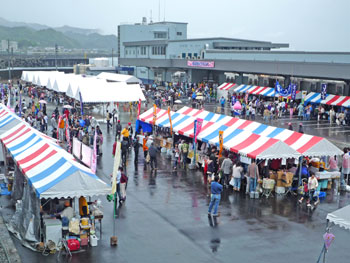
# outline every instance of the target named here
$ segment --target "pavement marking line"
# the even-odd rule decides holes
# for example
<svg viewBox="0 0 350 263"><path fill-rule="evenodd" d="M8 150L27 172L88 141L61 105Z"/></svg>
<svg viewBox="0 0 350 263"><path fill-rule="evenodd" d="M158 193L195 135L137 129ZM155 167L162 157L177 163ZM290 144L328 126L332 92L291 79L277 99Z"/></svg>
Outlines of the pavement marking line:
<svg viewBox="0 0 350 263"><path fill-rule="evenodd" d="M345 133L349 132L350 134L350 130L342 131L334 131L330 130L330 132L337 133ZM341 143L346 143L344 142L338 142Z"/></svg>
<svg viewBox="0 0 350 263"><path fill-rule="evenodd" d="M344 127L322 127L320 128L313 128L316 129L330 129L331 132L331 129L344 129Z"/></svg>

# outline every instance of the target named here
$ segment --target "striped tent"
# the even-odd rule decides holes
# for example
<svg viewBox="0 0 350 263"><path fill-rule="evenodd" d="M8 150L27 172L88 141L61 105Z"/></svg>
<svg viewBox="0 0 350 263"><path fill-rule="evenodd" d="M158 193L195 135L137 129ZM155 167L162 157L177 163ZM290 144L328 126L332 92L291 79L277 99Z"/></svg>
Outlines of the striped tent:
<svg viewBox="0 0 350 263"><path fill-rule="evenodd" d="M246 93L258 96L259 95L265 96L268 97L279 97L279 95L277 94L275 94L275 92L274 88L270 87L259 86L251 85L240 85L234 89L234 92L239 93ZM301 99L301 95L300 91L297 91L296 94L296 99ZM290 97L291 96L287 97L290 98Z"/></svg>
<svg viewBox="0 0 350 263"><path fill-rule="evenodd" d="M236 118L218 114L210 113L206 111L202 111L198 114L198 110L187 107L183 107L178 112L189 115L193 113L197 114L197 116L206 117L206 124L207 128L202 130L198 137L202 141L215 143L216 138L218 140L218 132L221 130L227 130L230 134L236 130L243 130L259 136L275 139L283 142L289 146L294 150L305 156L333 156L342 154L341 150L324 138L300 133L286 129L267 125L257 122ZM189 123L187 128L191 127ZM255 137L246 137L247 139ZM220 117L215 116L220 115Z"/></svg>
<svg viewBox="0 0 350 263"><path fill-rule="evenodd" d="M7 110L4 110L8 112L5 116L0 117L0 122L4 121L6 115L12 116L15 120L7 122L6 127L6 131L0 129L0 141L5 148L12 157L19 169L27 179L29 184L32 186L39 198L61 198L87 196L104 195L110 193L110 187L100 179L89 169L75 161L73 156L56 144L52 138L45 136L24 122L11 112ZM1 105L3 110L6 106Z"/></svg>
<svg viewBox="0 0 350 263"><path fill-rule="evenodd" d="M234 83L224 83L217 88L219 90L226 90L226 91L230 90L230 89L235 87L237 85Z"/></svg>
<svg viewBox="0 0 350 263"><path fill-rule="evenodd" d="M330 94L327 94L326 99L324 100L321 99L321 94L319 93L311 92L306 96L305 101L307 103L312 103L330 105L335 106L350 107L350 96L342 96Z"/></svg>

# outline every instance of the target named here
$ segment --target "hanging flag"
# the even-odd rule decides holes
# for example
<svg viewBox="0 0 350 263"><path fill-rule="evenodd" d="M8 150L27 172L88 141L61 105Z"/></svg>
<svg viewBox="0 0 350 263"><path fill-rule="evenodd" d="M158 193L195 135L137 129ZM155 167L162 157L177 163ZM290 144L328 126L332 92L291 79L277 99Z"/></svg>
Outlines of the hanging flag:
<svg viewBox="0 0 350 263"><path fill-rule="evenodd" d="M172 136L173 131L172 126L171 113L170 106L168 106L168 114L170 126L170 133Z"/></svg>
<svg viewBox="0 0 350 263"><path fill-rule="evenodd" d="M70 133L68 120L65 124L66 128L65 132L66 134L66 139L68 143L68 148L67 150L70 154L71 150L71 146Z"/></svg>
<svg viewBox="0 0 350 263"><path fill-rule="evenodd" d="M22 91L18 92L20 93L19 102L19 117L21 117L22 113Z"/></svg>
<svg viewBox="0 0 350 263"><path fill-rule="evenodd" d="M2 84L1 86L2 100L2 104L4 104L5 98L4 92L4 88Z"/></svg>
<svg viewBox="0 0 350 263"><path fill-rule="evenodd" d="M57 136L57 140L58 142L60 138L59 137L60 123L62 119L62 117L63 116L59 115L58 122Z"/></svg>
<svg viewBox="0 0 350 263"><path fill-rule="evenodd" d="M291 85L290 85L285 89L280 85L278 81L276 81L276 85L275 90L279 96L286 97L290 96L291 94Z"/></svg>
<svg viewBox="0 0 350 263"><path fill-rule="evenodd" d="M198 118L197 120L196 118L197 124L197 125L195 137L195 144L197 141L197 137L200 133L202 128L203 120L203 119Z"/></svg>
<svg viewBox="0 0 350 263"><path fill-rule="evenodd" d="M324 100L326 99L327 95L327 84L323 83L322 82L321 88L322 86L321 93L321 99Z"/></svg>
<svg viewBox="0 0 350 263"><path fill-rule="evenodd" d="M8 97L7 95L8 99L7 102L7 106L10 110L11 106L10 103L11 91L9 86L8 91Z"/></svg>
<svg viewBox="0 0 350 263"><path fill-rule="evenodd" d="M85 115L84 114L83 109L83 102L80 90L79 92L79 94L81 109L81 116Z"/></svg>
<svg viewBox="0 0 350 263"><path fill-rule="evenodd" d="M197 135L197 121L198 123L197 118L194 122L194 140L195 144L194 142L193 147L194 149L195 145L197 138L196 139Z"/></svg>
<svg viewBox="0 0 350 263"><path fill-rule="evenodd" d="M141 108L141 99L139 99L138 106L138 112L137 119L139 119Z"/></svg>
<svg viewBox="0 0 350 263"><path fill-rule="evenodd" d="M93 147L93 149L91 163L91 170L94 172L92 173L96 173L97 161L97 132L95 128L94 140Z"/></svg>
<svg viewBox="0 0 350 263"><path fill-rule="evenodd" d="M219 154L219 159L222 155L223 147L223 137L224 131L219 131L219 143L220 147Z"/></svg>
<svg viewBox="0 0 350 263"><path fill-rule="evenodd" d="M155 103L154 105L153 120L153 125L155 126L157 118L157 107Z"/></svg>
<svg viewBox="0 0 350 263"><path fill-rule="evenodd" d="M120 141L117 141L116 149L115 153L113 169L112 178L112 187L111 194L115 194L115 193L117 189L116 181L118 170L120 165L121 153L121 145Z"/></svg>
<svg viewBox="0 0 350 263"><path fill-rule="evenodd" d="M291 97L292 100L295 100L296 98L296 94L297 88L296 84L292 84Z"/></svg>

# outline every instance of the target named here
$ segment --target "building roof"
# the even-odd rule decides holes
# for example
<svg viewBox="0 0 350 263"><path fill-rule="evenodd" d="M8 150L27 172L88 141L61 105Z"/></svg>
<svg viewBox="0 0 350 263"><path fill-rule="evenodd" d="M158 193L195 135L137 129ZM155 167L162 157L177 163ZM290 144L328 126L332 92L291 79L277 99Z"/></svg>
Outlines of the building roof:
<svg viewBox="0 0 350 263"><path fill-rule="evenodd" d="M159 22L155 22L149 23L149 25L160 24L186 24L186 25L189 23L185 22L177 22L165 21L161 21Z"/></svg>

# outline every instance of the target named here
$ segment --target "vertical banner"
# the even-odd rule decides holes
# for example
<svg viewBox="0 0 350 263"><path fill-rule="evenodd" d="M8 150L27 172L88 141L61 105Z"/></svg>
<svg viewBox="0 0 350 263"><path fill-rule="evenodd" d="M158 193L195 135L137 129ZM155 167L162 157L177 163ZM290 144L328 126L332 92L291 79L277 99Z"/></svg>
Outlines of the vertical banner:
<svg viewBox="0 0 350 263"><path fill-rule="evenodd" d="M22 92L20 89L19 94L20 92L19 99L19 117L22 117Z"/></svg>
<svg viewBox="0 0 350 263"><path fill-rule="evenodd" d="M153 125L155 126L157 118L157 108L156 104L152 105L154 106L153 117Z"/></svg>
<svg viewBox="0 0 350 263"><path fill-rule="evenodd" d="M321 100L325 100L327 96L327 84L323 83L322 82L321 88L322 86L321 91Z"/></svg>
<svg viewBox="0 0 350 263"><path fill-rule="evenodd" d="M116 149L115 153L113 169L112 178L112 187L111 194L115 194L115 193L117 189L116 181L118 170L120 165L121 153L121 145L120 141L117 141ZM93 163L92 164L93 166Z"/></svg>
<svg viewBox="0 0 350 263"><path fill-rule="evenodd" d="M173 132L172 125L171 115L170 106L168 106L168 115L170 126L170 134L172 135Z"/></svg>
<svg viewBox="0 0 350 263"><path fill-rule="evenodd" d="M296 98L297 87L296 84L292 84L291 87L291 99L294 101Z"/></svg>
<svg viewBox="0 0 350 263"><path fill-rule="evenodd" d="M200 118L196 119L197 123L197 125L195 137L195 142L197 142L197 137L201 131L203 122L203 119L198 119Z"/></svg>
<svg viewBox="0 0 350 263"><path fill-rule="evenodd" d="M84 114L83 109L83 103L81 93L79 90L79 94L81 109L81 116L85 115Z"/></svg>
<svg viewBox="0 0 350 263"><path fill-rule="evenodd" d="M303 105L305 100L305 99L307 95L307 91L302 91L302 100L301 101Z"/></svg>
<svg viewBox="0 0 350 263"><path fill-rule="evenodd" d="M93 148L91 163L91 170L94 172L92 173L96 173L97 161L97 133L95 129L94 139Z"/></svg>
<svg viewBox="0 0 350 263"><path fill-rule="evenodd" d="M66 129L65 134L66 132L66 137L68 144L68 152L71 153L71 143L70 136L69 123L67 120L65 123Z"/></svg>
<svg viewBox="0 0 350 263"><path fill-rule="evenodd" d="M137 119L139 119L141 108L141 99L139 99L138 104L138 112Z"/></svg>
<svg viewBox="0 0 350 263"><path fill-rule="evenodd" d="M8 98L7 102L7 106L10 110L11 106L10 103L11 91L10 87L8 87L7 92L7 100Z"/></svg>
<svg viewBox="0 0 350 263"><path fill-rule="evenodd" d="M219 157L223 156L222 155L223 147L223 137L224 131L219 131L219 145L220 143Z"/></svg>
<svg viewBox="0 0 350 263"><path fill-rule="evenodd" d="M197 119L195 120L194 121L194 142L196 142L197 138L196 139L197 135L197 121L198 123Z"/></svg>
<svg viewBox="0 0 350 263"><path fill-rule="evenodd" d="M60 141L59 134L60 127L60 123L62 119L62 117L63 116L59 115L58 122L57 128L58 126L57 133L57 141Z"/></svg>

